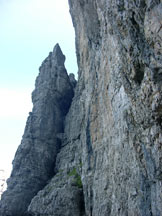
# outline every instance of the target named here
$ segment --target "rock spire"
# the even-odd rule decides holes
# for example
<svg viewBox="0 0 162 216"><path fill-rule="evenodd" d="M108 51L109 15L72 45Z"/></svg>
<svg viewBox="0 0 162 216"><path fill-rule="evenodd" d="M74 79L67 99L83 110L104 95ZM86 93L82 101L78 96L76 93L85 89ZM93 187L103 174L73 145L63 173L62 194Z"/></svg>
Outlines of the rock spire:
<svg viewBox="0 0 162 216"><path fill-rule="evenodd" d="M70 9L76 36L76 51L79 71L77 85L72 76L68 77L63 66L64 58L57 46L41 66L39 75L36 82L36 88L33 94L33 112L29 117L22 142L14 159L12 176L8 182L8 191L4 193L0 208L5 212L2 216L28 215L39 216L162 216L162 210L162 84L162 30L161 26L162 14L162 2L158 0L69 0ZM60 53L56 56L62 56L62 60L53 57L54 53ZM76 84L75 93L72 102L73 88Z"/></svg>
<svg viewBox="0 0 162 216"><path fill-rule="evenodd" d="M13 215L20 216L27 214L27 208L31 200L37 193L41 189L46 185L48 180L54 175L54 169L56 156L61 147L61 141L56 135L64 132L64 119L69 109L72 99L74 95L73 86L71 83L66 70L64 66L65 58L58 44L57 43L53 50L43 62L39 70L40 71L35 84L35 89L32 94L33 108L32 112L29 115L21 143L16 153L13 163L13 169L10 177L8 181L8 190L3 194L0 206L1 216L15 216Z"/></svg>

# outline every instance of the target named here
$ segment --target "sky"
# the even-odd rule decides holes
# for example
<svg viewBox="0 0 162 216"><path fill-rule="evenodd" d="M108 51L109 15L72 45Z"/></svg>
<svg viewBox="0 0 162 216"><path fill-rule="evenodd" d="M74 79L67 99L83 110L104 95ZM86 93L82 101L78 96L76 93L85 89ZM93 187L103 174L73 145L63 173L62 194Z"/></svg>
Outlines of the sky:
<svg viewBox="0 0 162 216"><path fill-rule="evenodd" d="M68 73L72 73L77 74L77 67L75 51L75 38L71 18L69 13L68 0L0 0L0 169L4 169L6 172L8 177L10 173L12 161L17 148L21 141L25 126L28 113L32 110L31 93L34 88L35 79L39 72L38 69L42 62L48 55L50 51L52 51L55 44L59 43L62 50L66 57L65 65L67 69Z"/></svg>

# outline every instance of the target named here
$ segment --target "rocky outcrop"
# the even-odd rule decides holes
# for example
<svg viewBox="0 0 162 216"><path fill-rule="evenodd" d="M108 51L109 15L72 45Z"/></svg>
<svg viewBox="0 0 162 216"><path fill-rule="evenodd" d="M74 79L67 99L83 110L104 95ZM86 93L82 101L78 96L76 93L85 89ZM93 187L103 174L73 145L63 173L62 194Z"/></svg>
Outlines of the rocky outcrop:
<svg viewBox="0 0 162 216"><path fill-rule="evenodd" d="M2 169L0 169L0 198L1 200L1 196L4 191L5 191L6 187L6 174L4 170Z"/></svg>
<svg viewBox="0 0 162 216"><path fill-rule="evenodd" d="M149 1L125 0L116 1L106 0L69 0L69 4L76 35L76 49L79 71L79 75L72 104L65 118L64 130L56 136L61 142L61 147L57 154L52 152L56 159L53 166L54 170L53 177L33 198L28 206L27 213L36 216L115 216L119 215L142 216L162 216L162 150L161 146L162 142L162 61L162 30L161 26L162 14L162 4L159 0ZM75 86L75 82L71 76L72 85ZM46 152L51 152L50 147ZM4 198L9 199L5 194Z"/></svg>
<svg viewBox="0 0 162 216"><path fill-rule="evenodd" d="M65 130L62 149L57 156L56 163L56 168L57 176L61 170L63 170L66 181L59 189L54 187L52 191L48 193L46 188L39 193L32 201L29 207L30 212L35 216L42 215L63 215L112 216L116 215L147 216L152 215L157 216L162 215L162 192L161 185L162 181L161 174L162 153L161 148L162 141L161 126L161 97L162 93L161 84L161 36L162 32L161 25L161 5L160 1L137 1L77 0L69 0L70 9L76 34L76 43L77 57L79 69L79 79L76 87L75 96L65 122ZM62 209L63 207L59 200L61 194L67 194L68 180L68 174L75 169L81 179L82 185L84 204L78 213L74 212L68 213L55 214L55 209ZM44 200L49 200L50 196L49 206L43 207ZM42 210L35 209L38 204ZM52 179L55 183L56 176ZM73 200L78 200L76 195Z"/></svg>
<svg viewBox="0 0 162 216"><path fill-rule="evenodd" d="M56 156L60 149L61 145L61 141L57 135L64 132L64 119L68 111L74 94L73 87L64 66L65 57L62 52L58 44L54 48L54 49L44 61L40 68L40 72L36 80L35 89L32 94L33 109L28 118L22 141L16 153L13 163L13 170L10 178L8 181L8 190L3 194L0 208L1 213L0 215L14 216L14 215L18 216L27 215L27 208L31 200L36 194L41 189L46 185L48 180L54 175L54 171Z"/></svg>

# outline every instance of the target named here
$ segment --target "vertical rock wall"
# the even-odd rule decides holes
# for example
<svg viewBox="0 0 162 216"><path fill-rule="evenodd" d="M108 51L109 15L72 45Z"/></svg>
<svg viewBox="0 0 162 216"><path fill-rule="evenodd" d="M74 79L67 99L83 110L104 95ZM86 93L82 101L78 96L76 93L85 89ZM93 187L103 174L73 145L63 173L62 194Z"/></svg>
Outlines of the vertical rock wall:
<svg viewBox="0 0 162 216"><path fill-rule="evenodd" d="M162 5L161 1L146 1L142 0L138 1L85 0L69 0L70 9L76 34L76 44L79 69L79 79L78 88L80 88L80 93L78 101L80 112L83 116L80 122L80 142L82 154L81 158L82 162L82 177L85 205L86 215L126 215L137 216L162 215L162 180L161 176L162 170L162 151L161 147L162 141L162 136L161 132L162 126L161 116L162 100L162 78L161 74L162 58L162 30L161 26L162 22ZM68 129L73 137L72 125Z"/></svg>
<svg viewBox="0 0 162 216"><path fill-rule="evenodd" d="M44 188L32 199L28 208L28 214L35 216L127 216L162 216L162 210L162 117L162 50L161 46L162 36L161 22L162 18L162 2L158 0L114 0L69 0L69 4L76 35L76 50L79 69L79 79L75 89L75 95L69 111L65 118L64 129L57 136L62 144L59 152L53 151L52 153L55 157L54 176ZM44 138L48 141L49 134ZM51 152L49 147L47 153Z"/></svg>
<svg viewBox="0 0 162 216"><path fill-rule="evenodd" d="M72 215L103 216L125 215L136 216L157 216L162 215L162 181L161 174L162 152L161 147L162 141L161 126L161 87L162 80L161 73L161 33L162 4L158 1L139 1L81 0L69 0L70 9L76 34L76 46L79 71L79 78L73 102L65 122L65 132L63 138L63 145L56 159L56 169L57 175L53 178L53 182L60 177L65 182L51 183L54 187L49 191L48 186L33 199L28 210L34 215L61 215L68 216ZM83 195L82 204L76 208L77 212L70 207L75 199L73 208L80 199L72 192L78 188ZM74 171L81 177L81 187L77 186ZM63 203L65 198L69 199L69 205ZM66 190L71 187L70 197ZM69 176L72 172L74 177L71 181ZM44 201L48 199L48 209ZM60 202L61 193L64 199Z"/></svg>

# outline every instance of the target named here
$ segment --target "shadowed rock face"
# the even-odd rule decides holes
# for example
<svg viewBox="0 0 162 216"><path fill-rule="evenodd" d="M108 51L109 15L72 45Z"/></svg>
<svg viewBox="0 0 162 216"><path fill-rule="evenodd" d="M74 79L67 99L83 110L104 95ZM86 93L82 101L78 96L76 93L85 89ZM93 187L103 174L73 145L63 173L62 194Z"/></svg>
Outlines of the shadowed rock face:
<svg viewBox="0 0 162 216"><path fill-rule="evenodd" d="M27 214L26 210L31 200L39 190L43 188L47 182L54 174L54 169L56 156L61 146L61 141L57 137L57 133L63 133L64 129L64 118L68 111L74 94L72 85L71 84L64 65L65 58L58 44L54 48L54 49L44 61L40 68L40 72L36 80L35 89L32 94L33 109L28 118L22 141L16 153L13 163L13 170L10 178L8 181L8 190L3 195L0 207L1 215L21 216Z"/></svg>
<svg viewBox="0 0 162 216"><path fill-rule="evenodd" d="M6 202L15 202L14 196L20 195L11 194L16 179L21 170L31 167L38 163L36 158L41 161L44 156L51 161L50 157L55 158L51 164L51 168L44 163L39 163L41 167L48 167L48 172L37 179L35 177L36 170L43 169L35 169L32 174L38 185L39 179L46 178L35 196L28 198L32 202L24 203L28 208L27 213L33 216L152 216L162 216L162 132L162 78L161 74L162 66L162 30L161 26L162 14L162 3L158 0L122 0L118 1L104 0L69 0L69 4L76 35L76 50L79 69L79 78L77 84L70 74L72 86L76 85L74 98L68 113L62 108L51 107L51 110L62 111L65 118L64 125L58 121L57 127L61 128L58 133L55 125L49 126L54 114L49 114L51 118L43 118L45 112L49 112L49 104L40 115L45 122L42 126L43 130L35 130L38 126L38 119L33 114L33 121L30 116L25 131L35 131L34 140L42 140L50 145L46 150L42 147L43 157L36 143L29 146L36 152L28 158L24 157L20 160L14 160L14 169L9 184L10 189L4 195L2 204L3 210ZM40 109L38 89L33 94L33 102L39 105L32 110L37 114ZM56 138L55 150L51 148L50 142L52 134ZM45 89L42 83L46 83L46 76L36 81ZM18 151L22 148L28 153L28 145L22 143ZM50 63L47 58L44 64L44 68L49 68ZM23 193L26 200L30 193L24 189ZM21 161L28 165L28 161L31 161L30 165L23 168ZM45 181L54 175L44 188ZM58 137L61 143L60 152L57 141ZM48 104L51 97L48 96L45 104ZM31 180L28 184L32 190L30 183L33 184ZM55 133L49 133L53 129ZM31 127L27 127L30 122ZM50 130L45 130L46 126ZM24 136L24 140L29 138ZM16 157L20 157L17 152ZM14 209L18 211L18 206ZM43 90L42 94L47 91Z"/></svg>

